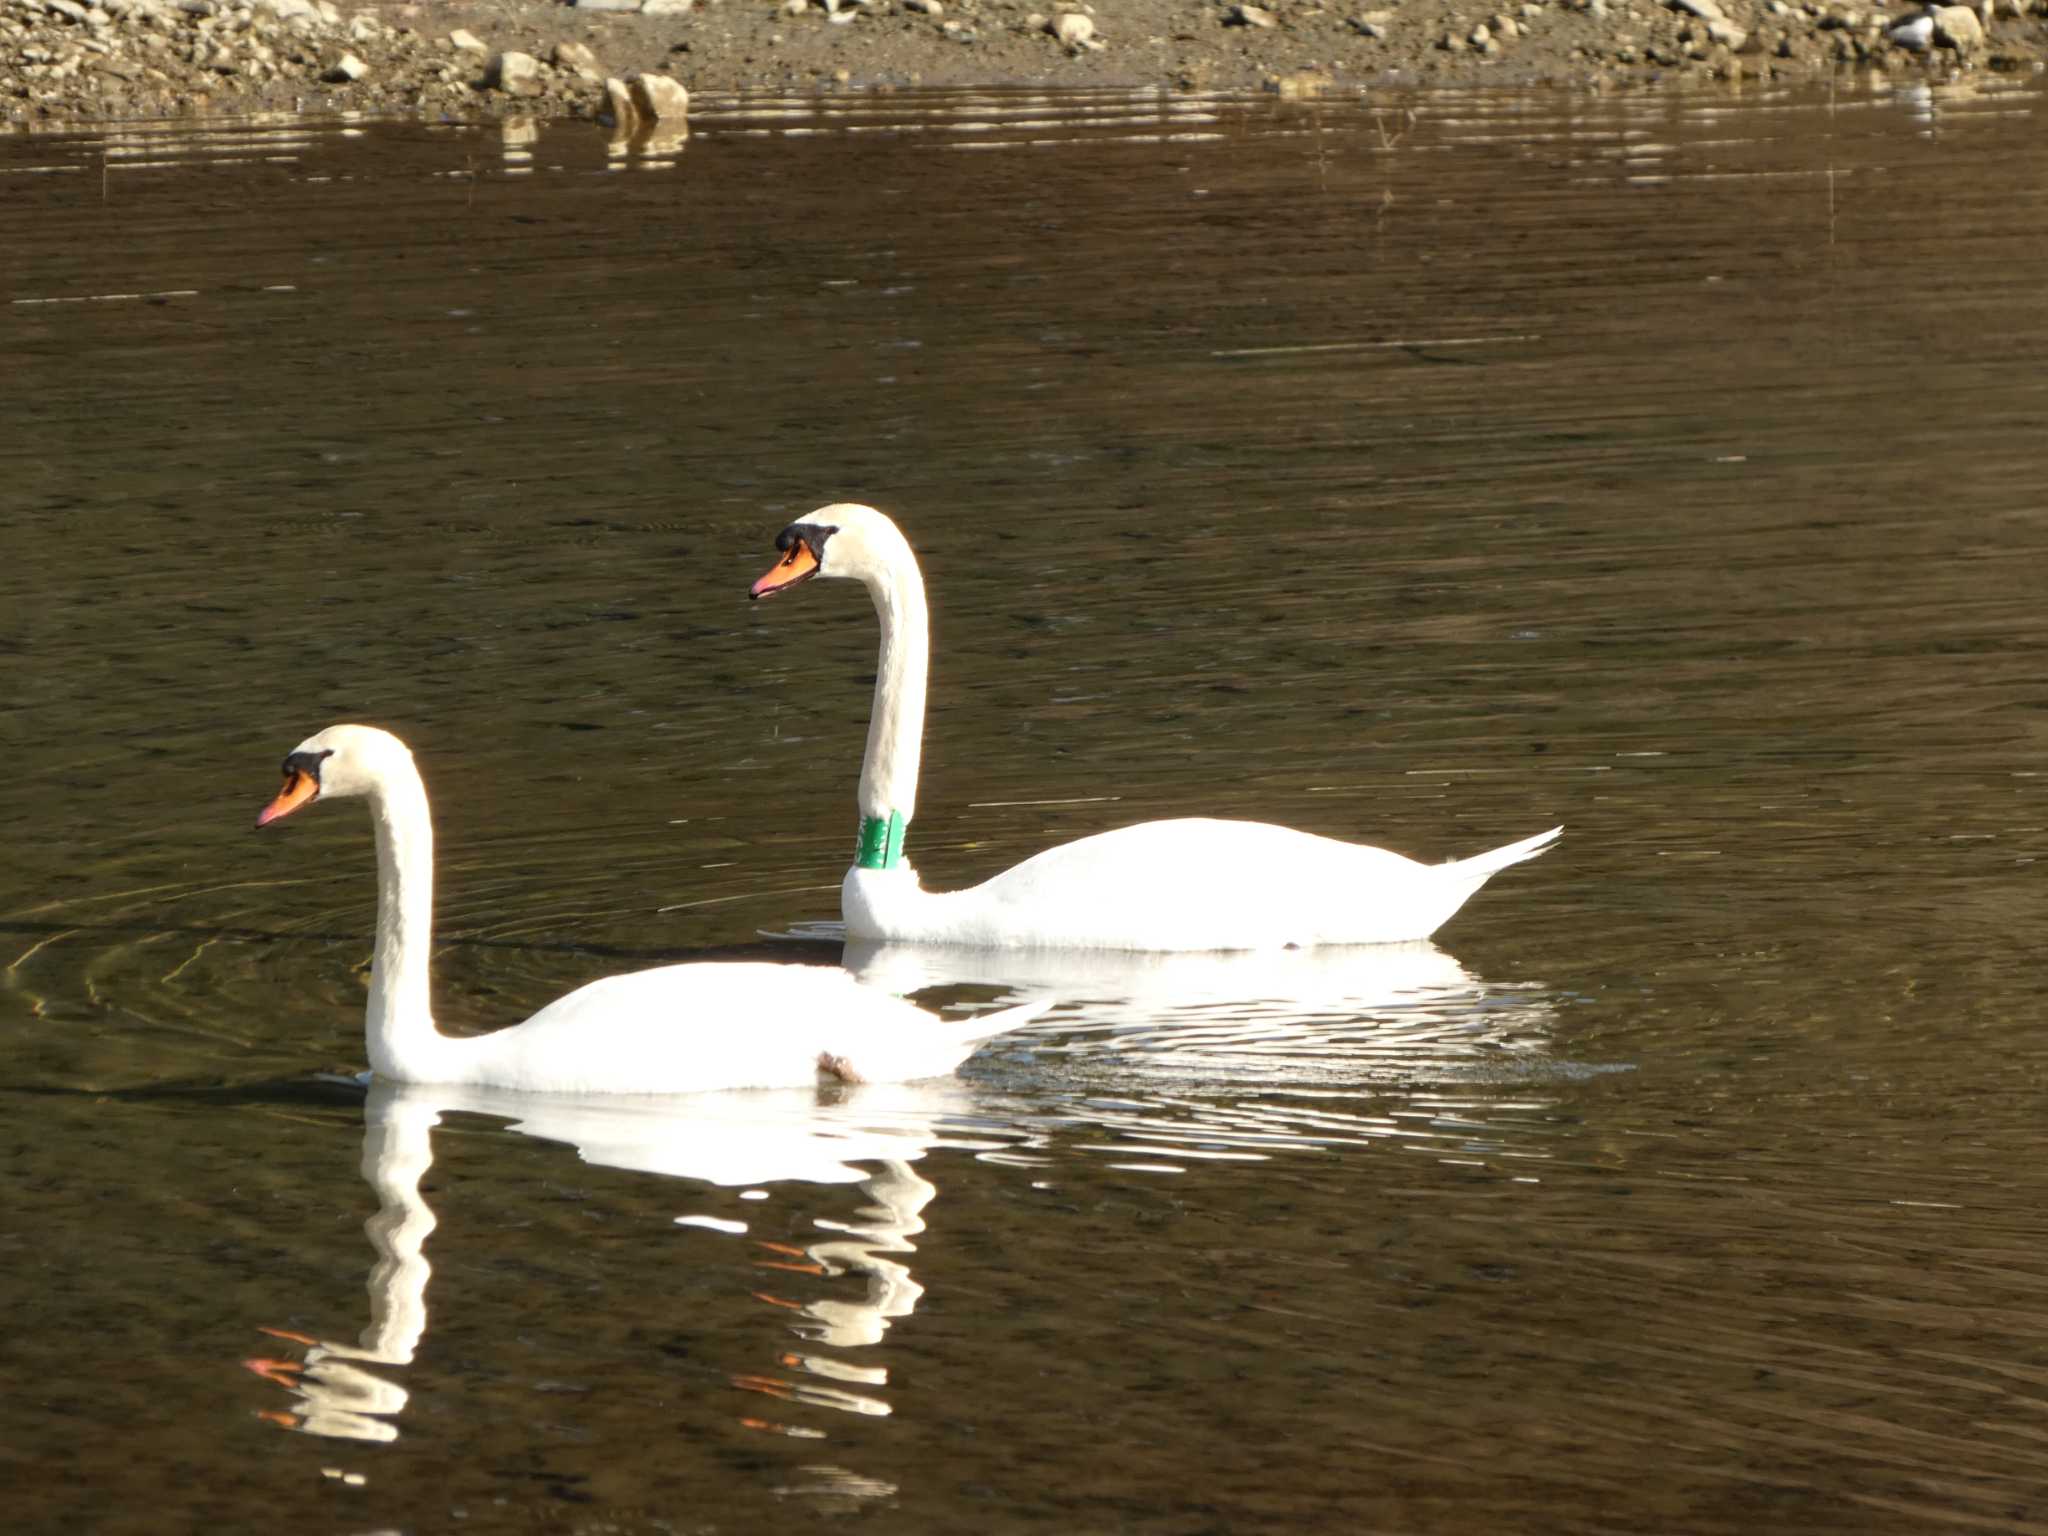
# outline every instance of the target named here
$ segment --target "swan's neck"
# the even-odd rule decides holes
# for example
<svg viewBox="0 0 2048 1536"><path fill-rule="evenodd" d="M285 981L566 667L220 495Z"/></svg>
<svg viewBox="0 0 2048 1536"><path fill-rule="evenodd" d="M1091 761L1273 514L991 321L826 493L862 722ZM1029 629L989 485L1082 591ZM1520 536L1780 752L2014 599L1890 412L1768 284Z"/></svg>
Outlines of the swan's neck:
<svg viewBox="0 0 2048 1536"><path fill-rule="evenodd" d="M367 1048L372 1071L379 1078L398 1081L435 1081L451 1048L459 1045L436 1031L431 1014L429 979L433 897L433 836L424 788L415 771L389 777L369 799L375 834L378 881L377 925L366 1022Z"/></svg>
<svg viewBox="0 0 2048 1536"><path fill-rule="evenodd" d="M887 869L901 863L905 829L914 815L929 664L928 612L921 572L907 542L900 542L863 580L875 604L882 633L873 708L858 793L860 834L857 867Z"/></svg>

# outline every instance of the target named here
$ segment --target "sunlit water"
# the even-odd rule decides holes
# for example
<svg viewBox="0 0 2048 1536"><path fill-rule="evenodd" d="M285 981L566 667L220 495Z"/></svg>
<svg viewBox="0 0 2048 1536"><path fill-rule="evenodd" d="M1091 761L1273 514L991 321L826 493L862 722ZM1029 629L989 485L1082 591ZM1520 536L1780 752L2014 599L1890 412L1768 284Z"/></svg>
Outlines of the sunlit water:
<svg viewBox="0 0 2048 1536"><path fill-rule="evenodd" d="M1299 105L1101 94L710 101L687 143L606 144L596 130L278 122L0 138L0 815L0 1021L9 1184L0 1457L17 1530L728 1530L868 1510L890 1531L2048 1529L2042 887L2048 828L2042 476L2048 160L2032 85L1617 100L1480 94ZM860 593L824 583L758 612L744 598L789 517L842 496L886 505L918 542L933 596L936 666L914 855L929 884L970 882L1058 839L1176 812L1250 815L1447 857L1565 823L1557 851L1501 876L1428 946L1368 953L1059 962L856 948L847 964L940 1006L1050 990L1063 1006L940 1084L629 1106L355 1088L372 895L368 828L347 805L251 833L283 751L337 718L387 723L420 753L440 831L438 1012L457 1028L508 1022L585 978L638 963L751 952L827 964L877 636Z"/></svg>

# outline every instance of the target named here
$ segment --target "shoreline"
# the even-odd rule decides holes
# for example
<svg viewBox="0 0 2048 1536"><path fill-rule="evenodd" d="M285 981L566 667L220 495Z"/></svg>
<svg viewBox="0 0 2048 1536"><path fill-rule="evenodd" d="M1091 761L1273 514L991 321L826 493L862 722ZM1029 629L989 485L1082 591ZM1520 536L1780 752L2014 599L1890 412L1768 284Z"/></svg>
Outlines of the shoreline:
<svg viewBox="0 0 2048 1536"><path fill-rule="evenodd" d="M79 123L283 111L483 120L508 116L613 118L605 81L665 73L687 89L712 92L874 90L905 86L1266 90L1288 97L1391 88L1548 85L1583 90L1686 88L1719 82L1809 80L1848 70L1943 78L1974 70L2039 72L2048 58L2048 0L1984 0L1975 8L1769 0L1298 0L1112 0L1064 5L1038 0L598 0L578 6L522 0L0 0L0 125Z"/></svg>

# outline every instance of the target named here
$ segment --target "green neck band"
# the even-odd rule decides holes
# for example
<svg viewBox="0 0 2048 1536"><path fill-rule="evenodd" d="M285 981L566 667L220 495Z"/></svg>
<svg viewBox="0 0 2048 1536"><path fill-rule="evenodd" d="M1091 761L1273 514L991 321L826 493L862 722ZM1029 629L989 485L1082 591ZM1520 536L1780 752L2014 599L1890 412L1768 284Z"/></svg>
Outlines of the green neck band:
<svg viewBox="0 0 2048 1536"><path fill-rule="evenodd" d="M893 869L901 863L906 821L900 813L892 811L887 817L865 817L861 819L856 867L881 870Z"/></svg>

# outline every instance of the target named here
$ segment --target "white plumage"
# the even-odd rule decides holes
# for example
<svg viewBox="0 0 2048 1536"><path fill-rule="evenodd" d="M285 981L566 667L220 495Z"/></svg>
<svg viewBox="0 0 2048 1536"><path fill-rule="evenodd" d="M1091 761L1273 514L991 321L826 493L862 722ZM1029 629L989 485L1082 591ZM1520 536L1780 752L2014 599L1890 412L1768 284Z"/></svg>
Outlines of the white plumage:
<svg viewBox="0 0 2048 1536"><path fill-rule="evenodd" d="M285 787L258 819L259 827L318 799L357 796L367 799L375 828L379 895L366 1036L372 1071L380 1078L409 1083L469 1085L548 1093L666 1094L815 1084L820 1073L850 1081L900 1081L949 1073L983 1041L1045 1012L1044 1001L952 1022L860 982L840 968L755 962L701 962L666 966L593 981L540 1010L522 1024L471 1039L443 1035L431 1016L428 965L432 927L433 839L425 789L408 750L397 737L373 727L339 724L308 739L285 759Z"/></svg>
<svg viewBox="0 0 2048 1536"><path fill-rule="evenodd" d="M1404 942L1428 938L1498 870L1540 853L1560 835L1560 827L1464 860L1429 866L1394 853L1266 823L1187 818L1143 823L1049 849L971 889L949 893L926 892L907 861L883 868L852 867L842 884L842 913L851 938L977 946L1173 951ZM754 585L753 596L764 597L815 575L859 580L873 598L883 628L875 700L856 801L863 822L908 823L914 813L929 662L928 616L921 571L907 541L889 517L870 507L845 503L825 506L784 530L777 542L786 557Z"/></svg>

